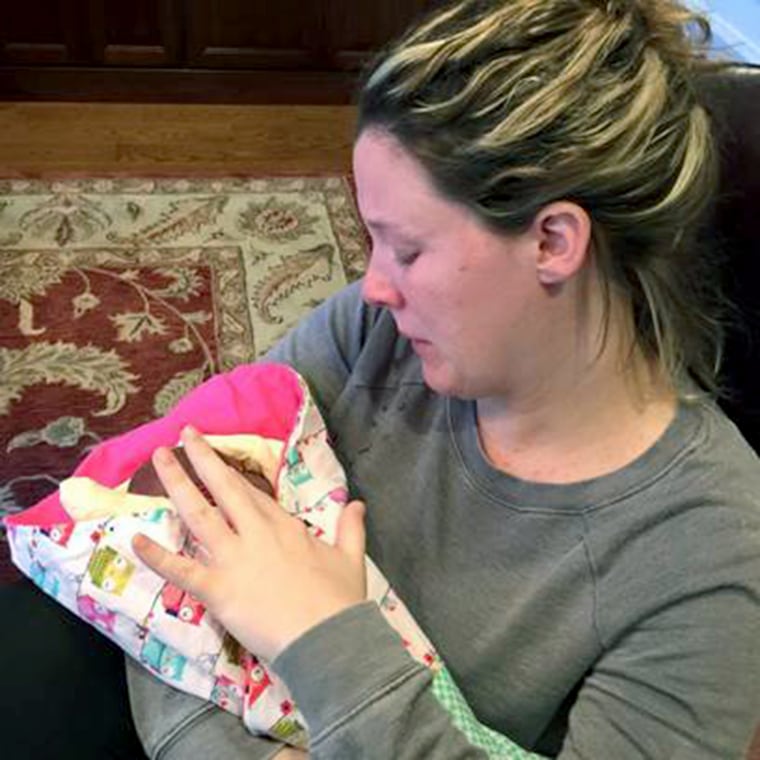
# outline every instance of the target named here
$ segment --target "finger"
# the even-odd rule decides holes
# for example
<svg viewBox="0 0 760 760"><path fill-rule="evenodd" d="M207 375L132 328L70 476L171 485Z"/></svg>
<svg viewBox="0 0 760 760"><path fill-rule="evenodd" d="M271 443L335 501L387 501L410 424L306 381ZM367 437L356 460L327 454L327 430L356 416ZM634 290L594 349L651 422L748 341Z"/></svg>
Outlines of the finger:
<svg viewBox="0 0 760 760"><path fill-rule="evenodd" d="M143 534L137 534L132 540L132 548L139 559L146 565L162 577L203 601L206 597L205 593L207 585L206 578L208 570L192 559L170 552L148 537Z"/></svg>
<svg viewBox="0 0 760 760"><path fill-rule="evenodd" d="M232 525L239 533L245 527L255 529L259 526L262 517L273 516L281 511L277 502L260 490L254 487L239 473L225 463L203 437L191 425L183 429L181 437L191 463L196 472Z"/></svg>
<svg viewBox="0 0 760 760"><path fill-rule="evenodd" d="M362 501L352 501L343 509L337 526L336 547L353 559L358 564L364 567L364 559L366 544L366 536L364 524L365 507Z"/></svg>
<svg viewBox="0 0 760 760"><path fill-rule="evenodd" d="M209 505L201 492L195 485L169 449L161 447L154 452L152 460L157 473L172 503L191 532L212 554L216 554L230 536L231 531L218 511Z"/></svg>

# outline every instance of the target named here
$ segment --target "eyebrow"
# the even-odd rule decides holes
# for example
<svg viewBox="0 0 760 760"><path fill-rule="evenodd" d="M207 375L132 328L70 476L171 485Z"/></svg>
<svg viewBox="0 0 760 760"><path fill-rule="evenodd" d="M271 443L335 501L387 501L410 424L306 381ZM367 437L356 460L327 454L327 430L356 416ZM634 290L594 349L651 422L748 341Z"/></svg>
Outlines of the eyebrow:
<svg viewBox="0 0 760 760"><path fill-rule="evenodd" d="M416 241L417 236L412 235L393 224L381 220L363 219L365 226L372 230L384 233L389 233L410 242Z"/></svg>

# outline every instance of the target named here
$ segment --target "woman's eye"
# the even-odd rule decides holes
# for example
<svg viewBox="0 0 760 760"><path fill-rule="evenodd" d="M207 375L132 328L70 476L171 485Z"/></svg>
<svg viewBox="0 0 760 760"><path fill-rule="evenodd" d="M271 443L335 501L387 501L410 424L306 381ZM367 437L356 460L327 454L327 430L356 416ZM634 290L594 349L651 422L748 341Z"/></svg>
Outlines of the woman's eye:
<svg viewBox="0 0 760 760"><path fill-rule="evenodd" d="M395 255L397 262L402 266L410 266L418 257L421 251L417 250L413 250L411 251L397 251Z"/></svg>

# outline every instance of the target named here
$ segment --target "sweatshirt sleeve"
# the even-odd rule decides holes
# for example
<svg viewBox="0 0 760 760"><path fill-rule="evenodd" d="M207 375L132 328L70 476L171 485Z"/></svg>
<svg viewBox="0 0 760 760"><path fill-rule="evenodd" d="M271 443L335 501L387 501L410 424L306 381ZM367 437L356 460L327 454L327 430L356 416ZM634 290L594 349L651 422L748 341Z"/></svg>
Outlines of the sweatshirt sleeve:
<svg viewBox="0 0 760 760"><path fill-rule="evenodd" d="M366 760L410 760L414 758L463 760L487 758L487 754L469 743L433 694L431 672L411 658L404 648L399 637L386 622L375 602L366 602L339 613L309 630L284 650L274 662L273 667L285 681L308 724L310 733L310 755L313 760L362 757Z"/></svg>

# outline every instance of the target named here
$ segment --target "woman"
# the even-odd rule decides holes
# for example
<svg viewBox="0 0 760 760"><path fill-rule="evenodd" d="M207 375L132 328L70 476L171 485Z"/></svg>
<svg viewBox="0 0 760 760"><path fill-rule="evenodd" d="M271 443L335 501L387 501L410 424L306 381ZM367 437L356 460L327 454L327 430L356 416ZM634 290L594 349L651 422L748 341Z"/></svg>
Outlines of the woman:
<svg viewBox="0 0 760 760"><path fill-rule="evenodd" d="M706 396L715 386L721 334L709 305L694 301L696 288L710 282L694 247L693 232L715 185L715 155L707 115L695 100L692 81L701 63L685 27L698 19L675 2L461 2L422 21L377 61L362 92L354 163L360 211L373 240L366 279L327 304L272 352L269 358L292 363L308 378L327 417L356 494L367 503L368 548L437 644L482 721L535 750L564 758L735 757L743 753L758 713L758 463L752 451ZM235 536L186 489L168 463L162 469L200 531L209 530L221 559L209 568L186 567L146 545L144 560L206 598L242 642L274 659L310 722L315 757L474 757L428 694L428 676L408 662L371 605L362 604L360 507L346 512L343 544L335 553L311 544L288 519L275 522L285 550L257 564L272 507L226 485L227 474L198 441L188 448L210 487L226 493L231 516L255 512L258 520ZM278 587L234 587L225 574L227 562L251 579L276 562Z"/></svg>
<svg viewBox="0 0 760 760"><path fill-rule="evenodd" d="M694 98L692 81L702 63L685 26L703 21L675 2L580 0L463 1L424 19L377 60L362 91L354 161L359 207L373 241L366 278L327 302L271 352L268 359L291 363L306 377L327 420L356 497L366 503L366 547L444 657L480 720L531 749L562 758L737 758L743 754L759 712L760 468L755 454L712 402L721 337L709 294L698 304L694 293L712 281L693 244L693 231L715 185L715 154L707 116ZM169 555L146 539L134 548L159 573L201 597L242 644L273 661L310 725L313 758L447 758L483 756L464 739L430 693L430 675L411 661L373 605L363 601L364 508L356 501L345 511L337 547L325 547L242 482L189 430L187 454L226 515L212 511L165 451L154 458L165 487L212 558L203 565ZM233 718L171 691L132 666L128 671L134 716L149 755L164 758L285 757L294 753L245 735Z"/></svg>

